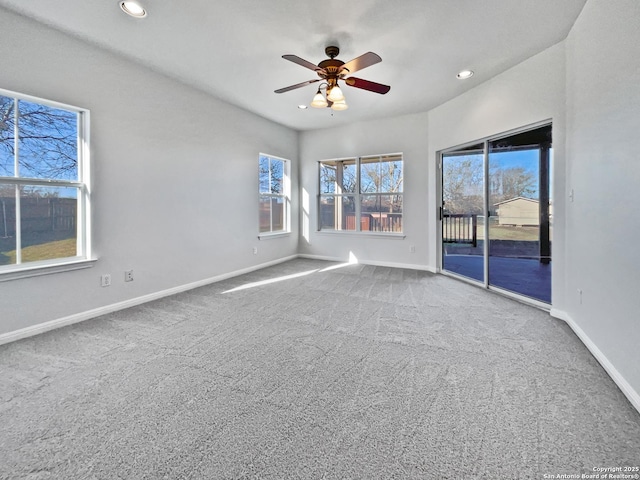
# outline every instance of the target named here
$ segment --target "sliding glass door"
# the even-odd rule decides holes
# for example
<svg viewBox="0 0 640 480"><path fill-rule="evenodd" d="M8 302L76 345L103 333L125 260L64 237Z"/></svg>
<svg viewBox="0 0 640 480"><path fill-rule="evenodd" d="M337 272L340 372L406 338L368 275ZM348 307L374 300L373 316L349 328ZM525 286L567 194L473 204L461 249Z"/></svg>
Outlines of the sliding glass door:
<svg viewBox="0 0 640 480"><path fill-rule="evenodd" d="M488 288L501 289L546 303L551 303L552 199L550 189L550 178L552 155L551 124L536 128L490 139L479 144L442 153L442 205L441 212L442 270L483 283Z"/></svg>
<svg viewBox="0 0 640 480"><path fill-rule="evenodd" d="M489 204L489 253L488 260L489 284L548 303L551 303L551 247L549 170L551 147L551 126L546 126L488 142Z"/></svg>
<svg viewBox="0 0 640 480"><path fill-rule="evenodd" d="M483 143L471 147L442 155L442 205L441 209L442 231L442 266L446 270L484 283L484 156Z"/></svg>

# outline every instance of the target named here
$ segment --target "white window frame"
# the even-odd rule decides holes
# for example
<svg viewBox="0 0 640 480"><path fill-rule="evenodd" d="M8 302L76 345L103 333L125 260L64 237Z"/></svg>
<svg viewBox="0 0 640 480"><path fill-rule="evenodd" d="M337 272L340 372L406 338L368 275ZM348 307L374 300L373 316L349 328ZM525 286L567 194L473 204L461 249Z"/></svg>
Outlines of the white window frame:
<svg viewBox="0 0 640 480"><path fill-rule="evenodd" d="M23 100L29 102L77 113L77 160L78 176L77 180L67 180L20 177L18 167L14 171L14 176L0 176L0 185L10 185L16 187L16 195L17 209L20 208L18 187L23 186L62 187L76 188L78 192L77 205L77 211L76 256L72 257L59 258L21 263L21 234L20 215L16 215L16 264L0 266L0 282L15 279L42 275L91 267L97 259L92 258L91 239L91 210L90 137L90 112L86 109L15 92L0 88L0 95L11 98L15 101ZM19 153L16 145L15 159L16 163ZM19 133L19 116L15 126Z"/></svg>
<svg viewBox="0 0 640 480"><path fill-rule="evenodd" d="M346 235L353 234L372 236L379 236L404 238L404 157L403 152L374 155L370 155L319 160L318 165L318 195L316 204L318 213L317 224L317 232L322 233ZM327 197L334 197L338 206L338 198L349 197L354 197L355 207L355 219L361 219L361 213L362 197L367 196L387 196L394 195L402 198L402 231L398 232L391 232L369 231L361 229L361 221L355 220L355 230L342 229L339 216L334 218L334 222L335 228L322 228L321 207L322 198ZM402 164L402 183L403 187L400 192L361 192L361 165L363 160L385 157L399 157ZM335 188L333 193L321 193L321 186L322 165L331 162L348 162L355 162L356 176L356 181L355 192L343 192L341 186L336 182Z"/></svg>
<svg viewBox="0 0 640 480"><path fill-rule="evenodd" d="M283 230L273 230L273 223L272 210L270 210L271 217L270 220L270 231L260 232L260 218L258 221L258 237L259 239L289 235L291 232L291 177L290 179L291 164L290 160L264 153L259 153L258 160L258 168L260 167L260 162L261 158L269 158L269 170L271 171L271 160L283 162L282 193L261 192L259 175L260 171L258 170L258 204L260 207L260 197L279 198L283 199ZM271 178L270 172L268 177Z"/></svg>

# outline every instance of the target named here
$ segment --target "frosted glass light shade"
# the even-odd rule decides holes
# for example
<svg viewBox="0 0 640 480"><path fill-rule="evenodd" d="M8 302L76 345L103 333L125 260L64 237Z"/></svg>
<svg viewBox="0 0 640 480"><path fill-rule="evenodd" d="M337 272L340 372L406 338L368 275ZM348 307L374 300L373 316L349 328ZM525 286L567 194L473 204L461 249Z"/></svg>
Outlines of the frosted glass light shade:
<svg viewBox="0 0 640 480"><path fill-rule="evenodd" d="M333 102L338 102L346 100L339 86L337 84L331 88L327 96L327 99Z"/></svg>
<svg viewBox="0 0 640 480"><path fill-rule="evenodd" d="M323 108L327 107L328 103L327 101L319 90L318 91L314 97L310 105L315 108Z"/></svg>
<svg viewBox="0 0 640 480"><path fill-rule="evenodd" d="M333 110L340 111L346 110L348 107L348 106L344 100L336 102L335 102L331 105L331 109Z"/></svg>

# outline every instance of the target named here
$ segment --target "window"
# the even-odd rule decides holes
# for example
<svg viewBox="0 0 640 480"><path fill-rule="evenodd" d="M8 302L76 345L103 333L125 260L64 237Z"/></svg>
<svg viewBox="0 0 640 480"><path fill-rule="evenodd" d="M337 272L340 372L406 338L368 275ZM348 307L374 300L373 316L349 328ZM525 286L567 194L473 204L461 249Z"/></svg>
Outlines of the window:
<svg viewBox="0 0 640 480"><path fill-rule="evenodd" d="M0 90L0 274L28 269L75 262L88 258L88 169L86 125L89 111Z"/></svg>
<svg viewBox="0 0 640 480"><path fill-rule="evenodd" d="M402 233L403 229L402 221L403 185L403 162L401 154L387 155L320 161L319 230Z"/></svg>
<svg viewBox="0 0 640 480"><path fill-rule="evenodd" d="M290 193L289 170L289 161L271 156L259 154L259 232L262 234L289 232Z"/></svg>

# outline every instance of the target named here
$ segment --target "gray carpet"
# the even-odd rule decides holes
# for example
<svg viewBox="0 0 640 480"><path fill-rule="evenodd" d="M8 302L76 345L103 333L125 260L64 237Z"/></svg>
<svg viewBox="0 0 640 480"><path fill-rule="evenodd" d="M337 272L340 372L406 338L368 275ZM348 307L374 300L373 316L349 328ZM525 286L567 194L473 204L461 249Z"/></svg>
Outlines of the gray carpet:
<svg viewBox="0 0 640 480"><path fill-rule="evenodd" d="M0 347L0 478L7 479L298 479L408 479L543 478L548 475L592 473L593 467L640 466L640 416L567 326L546 313L446 277L417 271L356 265L332 268L338 264L300 259Z"/></svg>

